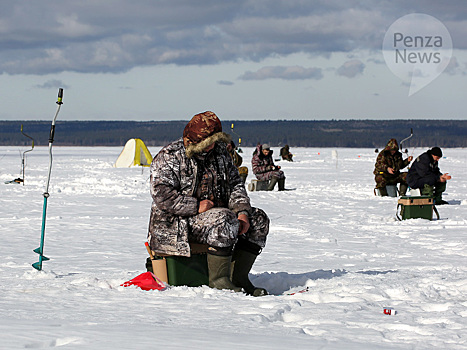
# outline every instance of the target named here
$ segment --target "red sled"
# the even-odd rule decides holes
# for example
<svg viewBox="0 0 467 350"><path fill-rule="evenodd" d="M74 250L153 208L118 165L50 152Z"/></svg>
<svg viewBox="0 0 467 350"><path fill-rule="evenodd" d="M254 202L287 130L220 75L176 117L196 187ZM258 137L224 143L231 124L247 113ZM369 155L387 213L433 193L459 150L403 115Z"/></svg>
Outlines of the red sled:
<svg viewBox="0 0 467 350"><path fill-rule="evenodd" d="M167 288L164 283L151 272L147 272L143 273L136 277L128 281L124 282L121 286L126 287L134 285L141 288L141 289L146 291L151 290L163 290Z"/></svg>

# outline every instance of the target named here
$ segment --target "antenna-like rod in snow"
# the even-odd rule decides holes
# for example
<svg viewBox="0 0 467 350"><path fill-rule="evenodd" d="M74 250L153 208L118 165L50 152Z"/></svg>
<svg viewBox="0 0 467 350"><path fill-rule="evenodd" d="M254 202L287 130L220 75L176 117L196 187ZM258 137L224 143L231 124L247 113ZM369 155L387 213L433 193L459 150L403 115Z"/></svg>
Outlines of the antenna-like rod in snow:
<svg viewBox="0 0 467 350"><path fill-rule="evenodd" d="M25 151L22 155L22 181L24 187L25 171L25 154L33 150L34 148L34 139L28 135L23 132L23 124L21 124L21 133L26 137L32 140L32 144L31 149Z"/></svg>
<svg viewBox="0 0 467 350"><path fill-rule="evenodd" d="M35 268L40 271L42 270L42 262L50 259L44 256L43 252L45 233L46 212L47 206L47 200L49 196L48 190L49 188L50 179L52 164L52 145L54 141L55 123L62 104L63 94L63 90L64 89L60 88L58 93L57 108L55 115L53 119L49 136L49 161L48 176L46 184L46 188L44 194L43 193L44 198L43 213L42 220L41 235L41 239L40 246L33 251L39 254L39 261L31 265Z"/></svg>
<svg viewBox="0 0 467 350"><path fill-rule="evenodd" d="M237 134L234 130L234 123L231 124L231 129L232 133L236 135L237 137L238 135L238 152L241 153L242 153L242 151L240 147L241 143L241 139L240 135Z"/></svg>
<svg viewBox="0 0 467 350"><path fill-rule="evenodd" d="M410 136L409 136L401 141L400 142L399 147L400 145L400 150L402 150L402 143L406 141L412 137L413 135L413 130L411 127L411 131Z"/></svg>

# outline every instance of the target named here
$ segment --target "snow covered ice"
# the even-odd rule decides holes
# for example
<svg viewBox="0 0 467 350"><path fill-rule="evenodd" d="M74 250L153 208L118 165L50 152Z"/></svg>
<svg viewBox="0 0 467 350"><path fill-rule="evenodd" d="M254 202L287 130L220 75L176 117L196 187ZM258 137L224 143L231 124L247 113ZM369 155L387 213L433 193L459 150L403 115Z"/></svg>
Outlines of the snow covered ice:
<svg viewBox="0 0 467 350"><path fill-rule="evenodd" d="M0 263L0 349L63 347L69 349L284 349L465 349L467 345L467 170L467 151L463 149L444 149L440 169L453 175L444 198L451 204L437 207L442 219L432 221L417 219L399 221L395 218L397 198L375 197L372 171L376 157L374 149L338 149L292 148L296 162L279 162L287 177L286 187L296 190L284 192L250 192L252 204L265 210L271 218L270 236L251 273L252 282L267 289L272 295L258 298L207 288L172 287L164 291L143 291L136 287L120 287L122 283L144 272L147 253L145 246L150 206L149 170L138 168L118 169L112 167L122 147L55 147L48 200L44 255L52 259L43 263L42 272L31 267L39 258L33 251L40 243L44 191L48 166L48 147L37 147L26 156L25 185L3 183L21 176L21 147L0 147L1 210L0 215L1 248ZM244 164L251 170L247 182L252 179L250 160L254 148L243 148ZM398 311L396 316L383 315L385 306ZM290 294L309 287L307 293ZM414 149L414 157L426 149ZM150 148L153 157L160 148ZM273 147L277 159L279 148Z"/></svg>

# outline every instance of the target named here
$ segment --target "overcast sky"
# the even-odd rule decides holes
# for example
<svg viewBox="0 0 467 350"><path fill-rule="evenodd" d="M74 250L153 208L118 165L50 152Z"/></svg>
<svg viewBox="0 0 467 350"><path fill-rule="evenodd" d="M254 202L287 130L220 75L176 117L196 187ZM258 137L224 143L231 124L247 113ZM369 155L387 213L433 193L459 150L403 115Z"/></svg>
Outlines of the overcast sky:
<svg viewBox="0 0 467 350"><path fill-rule="evenodd" d="M0 120L48 120L53 118L58 87L64 88L64 103L58 119L76 120L187 120L200 111L213 110L222 120L277 119L311 120L338 119L465 119L467 112L467 2L463 0L388 1L241 0L228 1L210 0L141 0L17 1L0 0ZM392 73L385 61L382 50L383 40L388 29L400 17L413 13L420 13L436 17L447 29L452 39L453 55L444 72L420 90L409 97L409 83Z"/></svg>

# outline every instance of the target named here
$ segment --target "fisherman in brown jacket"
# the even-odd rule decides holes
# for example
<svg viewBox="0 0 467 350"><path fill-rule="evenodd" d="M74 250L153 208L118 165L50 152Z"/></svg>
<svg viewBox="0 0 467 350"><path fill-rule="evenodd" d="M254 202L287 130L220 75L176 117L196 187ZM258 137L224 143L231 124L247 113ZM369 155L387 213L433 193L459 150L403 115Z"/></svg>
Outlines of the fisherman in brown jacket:
<svg viewBox="0 0 467 350"><path fill-rule="evenodd" d="M407 175L407 172L400 172L403 168L407 167L414 157L410 156L405 160L402 158L402 154L399 150L399 146L396 139L390 139L384 149L378 154L374 171L376 187L380 192L381 196L387 196L388 194L386 189L386 185L395 185L400 182L400 194L405 195L408 188L406 179Z"/></svg>
<svg viewBox="0 0 467 350"><path fill-rule="evenodd" d="M244 185L226 147L230 140L230 136L222 132L221 122L213 112L208 111L194 116L184 129L183 138L173 142L165 147L155 156L151 165L151 193L153 200L150 219L148 239L151 249L157 253L184 256L190 256L189 242L201 243L209 246L207 255L209 275L209 286L218 289L244 290L247 294L258 296L268 294L265 289L255 287L249 279L248 275L257 257L264 247L269 230L269 218L263 210L252 207Z"/></svg>
<svg viewBox="0 0 467 350"><path fill-rule="evenodd" d="M280 154L282 158L282 160L286 160L292 162L293 160L293 155L290 151L289 149L289 145L287 143L285 146L280 149Z"/></svg>

